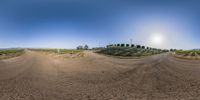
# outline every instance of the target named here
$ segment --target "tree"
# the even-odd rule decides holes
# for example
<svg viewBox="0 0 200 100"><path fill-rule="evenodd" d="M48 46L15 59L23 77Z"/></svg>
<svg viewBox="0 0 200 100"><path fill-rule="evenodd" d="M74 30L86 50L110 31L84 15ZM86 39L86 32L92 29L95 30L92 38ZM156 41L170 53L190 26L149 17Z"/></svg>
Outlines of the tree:
<svg viewBox="0 0 200 100"><path fill-rule="evenodd" d="M88 44L87 46L86 44L84 47L85 50L88 50L89 48Z"/></svg>
<svg viewBox="0 0 200 100"><path fill-rule="evenodd" d="M141 45L136 45L137 48L141 48Z"/></svg>
<svg viewBox="0 0 200 100"><path fill-rule="evenodd" d="M121 44L121 47L124 47L125 45L126 44Z"/></svg>
<svg viewBox="0 0 200 100"><path fill-rule="evenodd" d="M79 50L83 49L83 45L82 47L81 45L76 48Z"/></svg>
<svg viewBox="0 0 200 100"><path fill-rule="evenodd" d="M105 46L108 48L111 46L109 45Z"/></svg>
<svg viewBox="0 0 200 100"><path fill-rule="evenodd" d="M170 49L170 51L172 51L173 52L177 50L175 49Z"/></svg>
<svg viewBox="0 0 200 100"><path fill-rule="evenodd" d="M142 49L145 49L145 46L142 46Z"/></svg>
<svg viewBox="0 0 200 100"><path fill-rule="evenodd" d="M126 43L126 47L129 47L131 45L127 44Z"/></svg>

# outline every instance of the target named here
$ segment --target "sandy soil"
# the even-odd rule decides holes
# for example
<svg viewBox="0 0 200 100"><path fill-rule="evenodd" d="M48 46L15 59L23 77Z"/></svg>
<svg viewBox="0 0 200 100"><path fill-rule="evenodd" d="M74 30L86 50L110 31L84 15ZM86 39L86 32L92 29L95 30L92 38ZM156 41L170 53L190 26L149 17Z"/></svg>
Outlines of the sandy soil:
<svg viewBox="0 0 200 100"><path fill-rule="evenodd" d="M170 54L165 54L148 57L140 59L122 59L107 57L90 52L85 52L85 57L79 58L71 58L53 57L36 52L30 51L26 51L25 54L19 57L4 60L0 60L0 100L200 100L200 61L189 61L171 57Z"/></svg>

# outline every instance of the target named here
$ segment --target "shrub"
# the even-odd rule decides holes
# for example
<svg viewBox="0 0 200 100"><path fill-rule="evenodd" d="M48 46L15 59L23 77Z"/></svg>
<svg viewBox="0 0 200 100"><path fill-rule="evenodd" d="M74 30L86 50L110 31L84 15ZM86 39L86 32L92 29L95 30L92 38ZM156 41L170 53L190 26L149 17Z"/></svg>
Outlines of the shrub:
<svg viewBox="0 0 200 100"><path fill-rule="evenodd" d="M195 56L195 52L191 52L191 56Z"/></svg>

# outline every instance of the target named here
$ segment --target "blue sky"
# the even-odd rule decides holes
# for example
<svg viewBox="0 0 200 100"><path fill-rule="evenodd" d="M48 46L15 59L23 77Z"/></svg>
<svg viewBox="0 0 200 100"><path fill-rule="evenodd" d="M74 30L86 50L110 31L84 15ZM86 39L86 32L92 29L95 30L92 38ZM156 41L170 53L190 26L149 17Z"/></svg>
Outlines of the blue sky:
<svg viewBox="0 0 200 100"><path fill-rule="evenodd" d="M200 10L200 2L197 0L104 0L35 0L0 0L0 48L17 47L39 47L62 48L74 48L79 45L87 44L91 47L100 46L98 45L104 46L110 43L129 43L130 39L133 39L133 43L145 45L160 48L181 48L185 49L200 48ZM162 36L162 44L153 44L151 38L156 35Z"/></svg>

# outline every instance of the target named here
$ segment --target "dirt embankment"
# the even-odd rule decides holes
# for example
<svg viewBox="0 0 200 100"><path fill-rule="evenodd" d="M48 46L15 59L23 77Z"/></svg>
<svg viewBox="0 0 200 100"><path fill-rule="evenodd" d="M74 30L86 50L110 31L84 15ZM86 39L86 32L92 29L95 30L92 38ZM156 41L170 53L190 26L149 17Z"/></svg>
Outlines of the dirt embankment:
<svg viewBox="0 0 200 100"><path fill-rule="evenodd" d="M20 57L9 59L4 60L0 60L0 100L69 100L180 100L196 100L200 99L200 62L196 61L189 61L176 58L173 57L168 54L157 55L140 59L119 59L115 58L107 57L90 52L85 52L85 56L81 58L69 58L57 57L55 58L49 55L45 55L38 52L26 51L26 53Z"/></svg>

